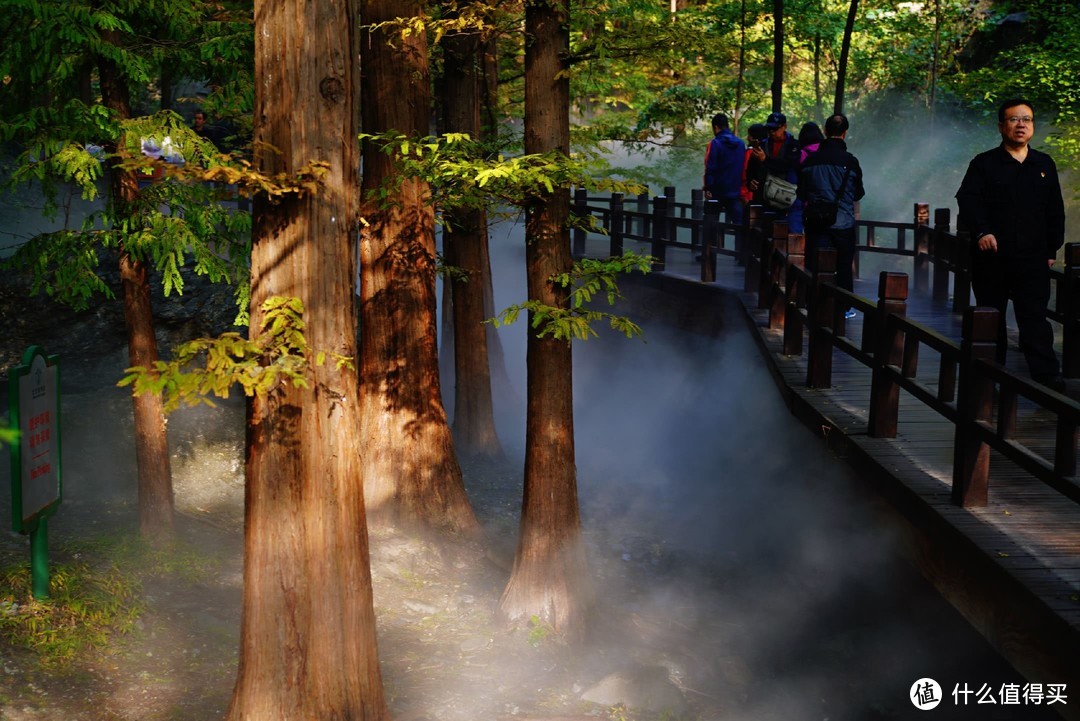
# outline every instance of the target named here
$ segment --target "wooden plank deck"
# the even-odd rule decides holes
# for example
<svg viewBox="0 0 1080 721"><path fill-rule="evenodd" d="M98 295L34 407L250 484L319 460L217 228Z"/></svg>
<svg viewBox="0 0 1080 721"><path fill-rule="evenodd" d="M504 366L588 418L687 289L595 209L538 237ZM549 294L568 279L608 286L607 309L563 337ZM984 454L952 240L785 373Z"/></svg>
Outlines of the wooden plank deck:
<svg viewBox="0 0 1080 721"><path fill-rule="evenodd" d="M938 519L948 531L939 535L942 543L968 545L990 565L989 576L1006 579L1012 584L993 581L981 592L1021 597L1033 615L1041 611L1053 618L1048 622L1031 622L1041 630L1033 633L1056 635L1056 639L1009 639L1011 621L970 608L958 607L1008 658L1034 682L1047 680L1032 675L1063 672L1075 694L1080 695L1080 505L1061 495L998 453L991 454L989 503L985 508L964 509L950 502L954 424L901 389L898 435L893 439L871 438L867 433L871 370L841 351L834 351L831 389L806 389L806 356L793 357L782 354L782 331L768 330L768 312L757 308L757 296L744 293L744 269L727 256L719 257L716 285L740 300L785 396L801 406L804 421L820 424L822 435L841 434L846 447L866 458L893 480L892 494L906 497L908 506L918 506L926 519ZM1052 455L1056 417L1020 398L1017 417L1017 437L1032 449ZM911 292L907 316L959 342L962 317L924 295ZM688 249L669 248L665 274L696 282L701 274ZM938 355L921 347L917 379L928 384L937 383ZM1027 368L1011 331L1006 366L1024 376ZM932 578L947 595L968 595L976 591L947 578ZM874 300L877 280L856 280L856 293ZM862 316L848 322L846 333L854 341L861 340ZM1044 640L1055 648L1046 654L1060 658L1031 660ZM1080 380L1070 380L1070 395L1080 398ZM1064 715L1075 719L1080 708L1080 698ZM597 246L597 255L607 254Z"/></svg>

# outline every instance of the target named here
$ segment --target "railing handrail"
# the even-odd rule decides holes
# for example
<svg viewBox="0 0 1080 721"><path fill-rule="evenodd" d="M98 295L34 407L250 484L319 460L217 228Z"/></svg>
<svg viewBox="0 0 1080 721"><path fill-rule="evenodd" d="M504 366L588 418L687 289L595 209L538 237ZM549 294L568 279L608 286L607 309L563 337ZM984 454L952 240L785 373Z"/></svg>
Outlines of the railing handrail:
<svg viewBox="0 0 1080 721"><path fill-rule="evenodd" d="M895 437L898 420L898 393L901 388L954 424L953 500L961 506L985 505L989 465L975 460L991 447L1070 500L1080 503L1076 472L1080 403L1015 374L995 362L997 310L969 307L968 237L962 230L951 231L948 209L937 209L931 226L928 205L916 204L914 222L858 220L858 228L869 228L868 245L859 245L857 251L900 253L915 258L916 288L929 263L934 272L933 293L935 300L947 301L950 279L955 287L952 310L964 313L964 337L958 342L906 316L908 274L881 271L877 302L835 286L835 250L807 250L802 235L788 234L786 224L751 208L746 225L740 228L719 221L716 203L700 203L695 190L695 204L681 204L666 196L653 197L648 213L618 204L623 222L640 221L641 236L622 233L621 237L650 242L663 267L667 247L702 247L702 280L714 280L715 254L735 255L746 264L745 291L758 294L758 307L769 310L769 328L783 330L784 353L803 354L802 331L808 332L807 386L831 386L832 353L836 348L872 370L873 378L870 402L870 436ZM1065 270L1051 272L1057 289L1047 316L1065 322L1067 343L1080 358L1080 335L1074 311L1080 309L1080 244L1069 244ZM1015 435L1017 399L1021 397L1058 417L1052 461L1022 444ZM936 387L917 378L919 349L925 346L939 355ZM910 248L899 235L896 249L872 245L876 227L913 232ZM843 311L850 307L864 313L862 342L858 345L847 336ZM608 224L612 206L589 205L585 194L576 195L576 212L599 213ZM730 249L708 237L719 227L721 233L736 230L736 248ZM679 227L697 228L690 244L675 237ZM812 274L805 267L806 252L817 252ZM995 392L998 398L997 420L990 413ZM686 218L682 208L690 209L692 217Z"/></svg>

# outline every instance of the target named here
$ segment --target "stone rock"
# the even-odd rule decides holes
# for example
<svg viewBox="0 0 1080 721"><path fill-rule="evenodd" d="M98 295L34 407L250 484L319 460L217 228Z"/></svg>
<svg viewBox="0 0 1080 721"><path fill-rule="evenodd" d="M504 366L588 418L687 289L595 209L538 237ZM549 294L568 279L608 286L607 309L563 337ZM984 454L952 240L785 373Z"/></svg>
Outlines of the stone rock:
<svg viewBox="0 0 1080 721"><path fill-rule="evenodd" d="M610 674L582 694L581 700L605 706L613 706L619 704L656 713L673 712L678 715L684 714L688 709L688 704L681 692L671 680L668 670L661 666L642 666Z"/></svg>
<svg viewBox="0 0 1080 721"><path fill-rule="evenodd" d="M463 641L459 644L459 649L464 653L473 653L487 648L490 644L490 640L486 637L478 637L480 636L467 639Z"/></svg>

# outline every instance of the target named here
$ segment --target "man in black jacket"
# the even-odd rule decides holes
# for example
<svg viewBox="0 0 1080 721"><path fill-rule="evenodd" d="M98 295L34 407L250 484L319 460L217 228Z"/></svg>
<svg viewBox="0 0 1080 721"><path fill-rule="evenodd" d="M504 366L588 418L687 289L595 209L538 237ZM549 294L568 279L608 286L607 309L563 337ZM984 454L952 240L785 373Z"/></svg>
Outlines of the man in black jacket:
<svg viewBox="0 0 1080 721"><path fill-rule="evenodd" d="M845 140L850 125L845 115L839 114L827 118L824 129L826 137L817 151L809 155L800 172L798 193L805 203L804 213L808 220L813 214L811 209L815 204L836 203L835 221L829 226L821 228L806 227L806 242L808 258L812 261L814 249L832 247L837 250L837 264L836 279L838 287L853 291L853 264L857 239L855 203L865 195L862 170L857 158L848 151ZM846 316L853 317L856 311L848 310Z"/></svg>
<svg viewBox="0 0 1080 721"><path fill-rule="evenodd" d="M1061 190L1055 163L1049 155L1029 147L1034 129L1034 108L1027 100L1015 99L1002 104L998 111L999 131L1003 140L999 146L976 156L971 162L956 196L959 208L959 222L972 234L972 286L978 305L997 308L1001 315L998 361L1004 362L1005 338L1005 314L1008 301L1012 299L1020 341L1031 375L1037 381L1064 393L1065 384L1053 346L1053 330L1045 315L1050 296L1050 269L1064 240L1065 215Z"/></svg>

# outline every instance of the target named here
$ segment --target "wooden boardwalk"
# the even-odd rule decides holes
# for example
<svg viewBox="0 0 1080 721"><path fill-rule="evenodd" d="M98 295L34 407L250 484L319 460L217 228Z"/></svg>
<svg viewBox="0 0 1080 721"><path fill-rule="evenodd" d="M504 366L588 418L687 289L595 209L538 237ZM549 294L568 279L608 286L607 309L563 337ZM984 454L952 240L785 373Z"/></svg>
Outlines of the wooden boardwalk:
<svg viewBox="0 0 1080 721"><path fill-rule="evenodd" d="M807 389L807 355L783 355L783 330L769 330L768 311L758 309L758 295L744 292L744 270L729 256L719 256L715 283L700 284L700 270L688 248L668 248L664 276L691 284L712 286L740 301L779 386L794 413L825 437L831 446L877 478L876 486L905 519L912 538L908 546L924 574L1032 683L1067 683L1074 696L1061 711L1066 718L1080 718L1080 506L999 454L991 453L988 505L966 509L951 502L955 424L902 389L896 438L874 438L867 433L872 370L843 352L833 351L832 387ZM1053 459L1057 416L1022 398L1018 402L1016 439ZM909 297L906 316L959 343L962 316L925 294ZM938 359L921 347L917 380L937 384ZM1026 365L1016 345L1015 331L1011 331L1006 367L1026 377ZM855 293L875 300L878 283L857 279ZM857 343L862 337L862 315L848 322L845 334ZM1080 379L1069 380L1071 396L1080 398ZM595 256L606 254L599 238L595 247ZM643 244L635 249L650 252Z"/></svg>

